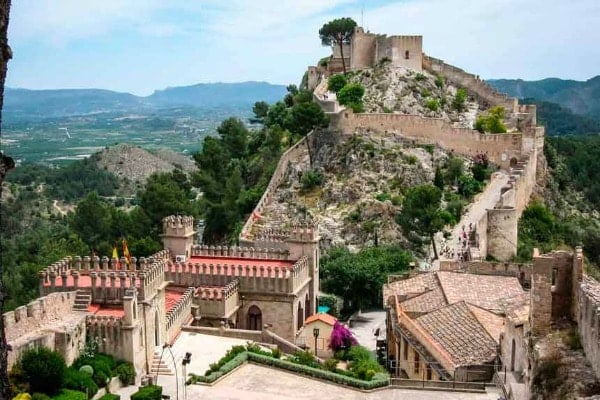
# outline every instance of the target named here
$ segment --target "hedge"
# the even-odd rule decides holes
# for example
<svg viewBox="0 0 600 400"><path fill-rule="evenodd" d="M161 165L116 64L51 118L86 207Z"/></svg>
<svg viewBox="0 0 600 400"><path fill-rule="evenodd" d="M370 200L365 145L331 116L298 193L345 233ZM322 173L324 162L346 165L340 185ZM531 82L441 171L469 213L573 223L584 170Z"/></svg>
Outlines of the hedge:
<svg viewBox="0 0 600 400"><path fill-rule="evenodd" d="M230 372L237 367L247 361L258 363L317 378L340 384L367 390L389 385L387 374L376 374L372 381L366 381L320 369L298 364L264 355L246 351L246 352L238 354L235 358L223 365L219 370L214 372L207 376L201 376L192 374L187 383L211 383Z"/></svg>
<svg viewBox="0 0 600 400"><path fill-rule="evenodd" d="M130 397L131 400L161 400L162 392L162 386L152 385L148 385L140 388L137 392L133 393Z"/></svg>
<svg viewBox="0 0 600 400"><path fill-rule="evenodd" d="M108 393L97 399L100 400L120 400L120 395L109 393Z"/></svg>
<svg viewBox="0 0 600 400"><path fill-rule="evenodd" d="M87 397L85 393L78 391L66 389L61 389L60 393L56 396L52 397L52 400L87 400Z"/></svg>
<svg viewBox="0 0 600 400"><path fill-rule="evenodd" d="M254 362L283 369L336 383L363 389L371 389L386 386L390 383L387 377L387 374L383 380L383 375L377 374L372 381L366 381L342 375L324 370L293 363L288 361L273 358L253 353L248 353L248 360Z"/></svg>
<svg viewBox="0 0 600 400"><path fill-rule="evenodd" d="M192 374L190 374L191 376L187 383L195 383L199 382L206 383L211 383L230 372L245 362L248 358L248 354L254 354L249 352L245 351L238 354L232 359L224 364L216 371L214 371L207 376L203 376Z"/></svg>

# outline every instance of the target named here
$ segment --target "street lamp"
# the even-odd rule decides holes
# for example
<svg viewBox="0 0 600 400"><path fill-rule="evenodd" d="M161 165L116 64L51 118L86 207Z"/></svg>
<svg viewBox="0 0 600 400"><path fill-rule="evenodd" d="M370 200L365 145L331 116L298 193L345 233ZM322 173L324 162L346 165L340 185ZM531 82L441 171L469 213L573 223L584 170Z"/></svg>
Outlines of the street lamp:
<svg viewBox="0 0 600 400"><path fill-rule="evenodd" d="M319 336L319 328L314 328L313 330L313 334L315 341L315 357L318 357L317 350L317 340Z"/></svg>
<svg viewBox="0 0 600 400"><path fill-rule="evenodd" d="M183 371L183 375L184 383L183 381L184 393L184 400L187 400L187 382L186 365L190 364L191 360L191 357L192 353L190 352L186 352L185 356L182 362Z"/></svg>

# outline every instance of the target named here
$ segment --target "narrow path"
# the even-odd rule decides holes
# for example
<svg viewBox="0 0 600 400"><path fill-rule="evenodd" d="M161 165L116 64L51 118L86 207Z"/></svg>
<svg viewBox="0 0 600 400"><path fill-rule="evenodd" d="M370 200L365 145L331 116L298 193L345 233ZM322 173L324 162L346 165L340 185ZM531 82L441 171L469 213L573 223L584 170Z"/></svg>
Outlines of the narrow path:
<svg viewBox="0 0 600 400"><path fill-rule="evenodd" d="M474 201L469 205L467 210L463 215L460 221L453 229L451 238L446 241L440 233L436 237L436 241L441 258L450 259L458 259L458 254L462 247L462 243L464 236L469 234L469 229L474 230L478 221L486 214L488 209L492 209L497 204L501 197L501 189L508 184L509 176L504 172L500 171L493 174L490 181L486 186L483 192L476 196ZM446 254L442 255L442 250L445 245L450 249L450 254ZM432 266L433 271L439 269L439 261L436 260Z"/></svg>
<svg viewBox="0 0 600 400"><path fill-rule="evenodd" d="M54 200L53 202L53 206L61 215L66 216L67 214L67 212L62 209L58 206L58 200Z"/></svg>

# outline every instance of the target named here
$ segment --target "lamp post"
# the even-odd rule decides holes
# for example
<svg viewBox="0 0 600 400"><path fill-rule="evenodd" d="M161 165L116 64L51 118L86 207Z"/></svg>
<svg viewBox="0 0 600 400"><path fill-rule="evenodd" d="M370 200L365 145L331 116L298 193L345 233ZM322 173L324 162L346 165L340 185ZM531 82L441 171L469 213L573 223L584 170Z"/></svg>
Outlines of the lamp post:
<svg viewBox="0 0 600 400"><path fill-rule="evenodd" d="M165 349L168 349L173 361L173 365L175 370L176 388L176 400L179 400L179 381L177 368L176 363L176 361L170 345L166 342L163 346L163 353ZM158 377L158 372L157 375Z"/></svg>
<svg viewBox="0 0 600 400"><path fill-rule="evenodd" d="M317 340L319 336L319 328L314 328L313 330L313 334L315 341L315 357L318 357L317 350Z"/></svg>
<svg viewBox="0 0 600 400"><path fill-rule="evenodd" d="M185 356L182 362L183 372L183 377L184 383L183 381L184 395L184 400L187 400L187 382L186 365L188 365L191 361L191 357L192 353L190 352L186 352Z"/></svg>

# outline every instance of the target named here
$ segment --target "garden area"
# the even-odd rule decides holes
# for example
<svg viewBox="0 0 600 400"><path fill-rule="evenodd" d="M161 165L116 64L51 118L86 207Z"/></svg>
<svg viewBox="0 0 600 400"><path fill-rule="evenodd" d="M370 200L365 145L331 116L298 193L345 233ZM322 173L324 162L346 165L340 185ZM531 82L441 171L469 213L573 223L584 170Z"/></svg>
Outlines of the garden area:
<svg viewBox="0 0 600 400"><path fill-rule="evenodd" d="M112 356L100 353L85 353L76 359L71 366L67 367L63 356L59 353L43 347L26 350L11 370L9 375L12 394L14 399L23 400L85 400L90 399L104 388L106 393L99 400L118 400L120 396L109 393L109 383L113 377L118 377L123 386L134 384L135 378L135 370L131 363L120 360L115 360Z"/></svg>
<svg viewBox="0 0 600 400"><path fill-rule="evenodd" d="M377 361L373 353L366 348L357 344L350 331L337 321L330 337L330 347L334 353L334 357L324 361L319 360L309 351L298 351L290 355L283 354L279 349L267 350L255 343L250 342L245 346L240 345L232 347L218 362L211 365L204 375L189 374L188 384L212 383L224 376L243 364L249 362L285 370L294 373L304 375L338 384L364 389L371 389L389 385L389 375Z"/></svg>

